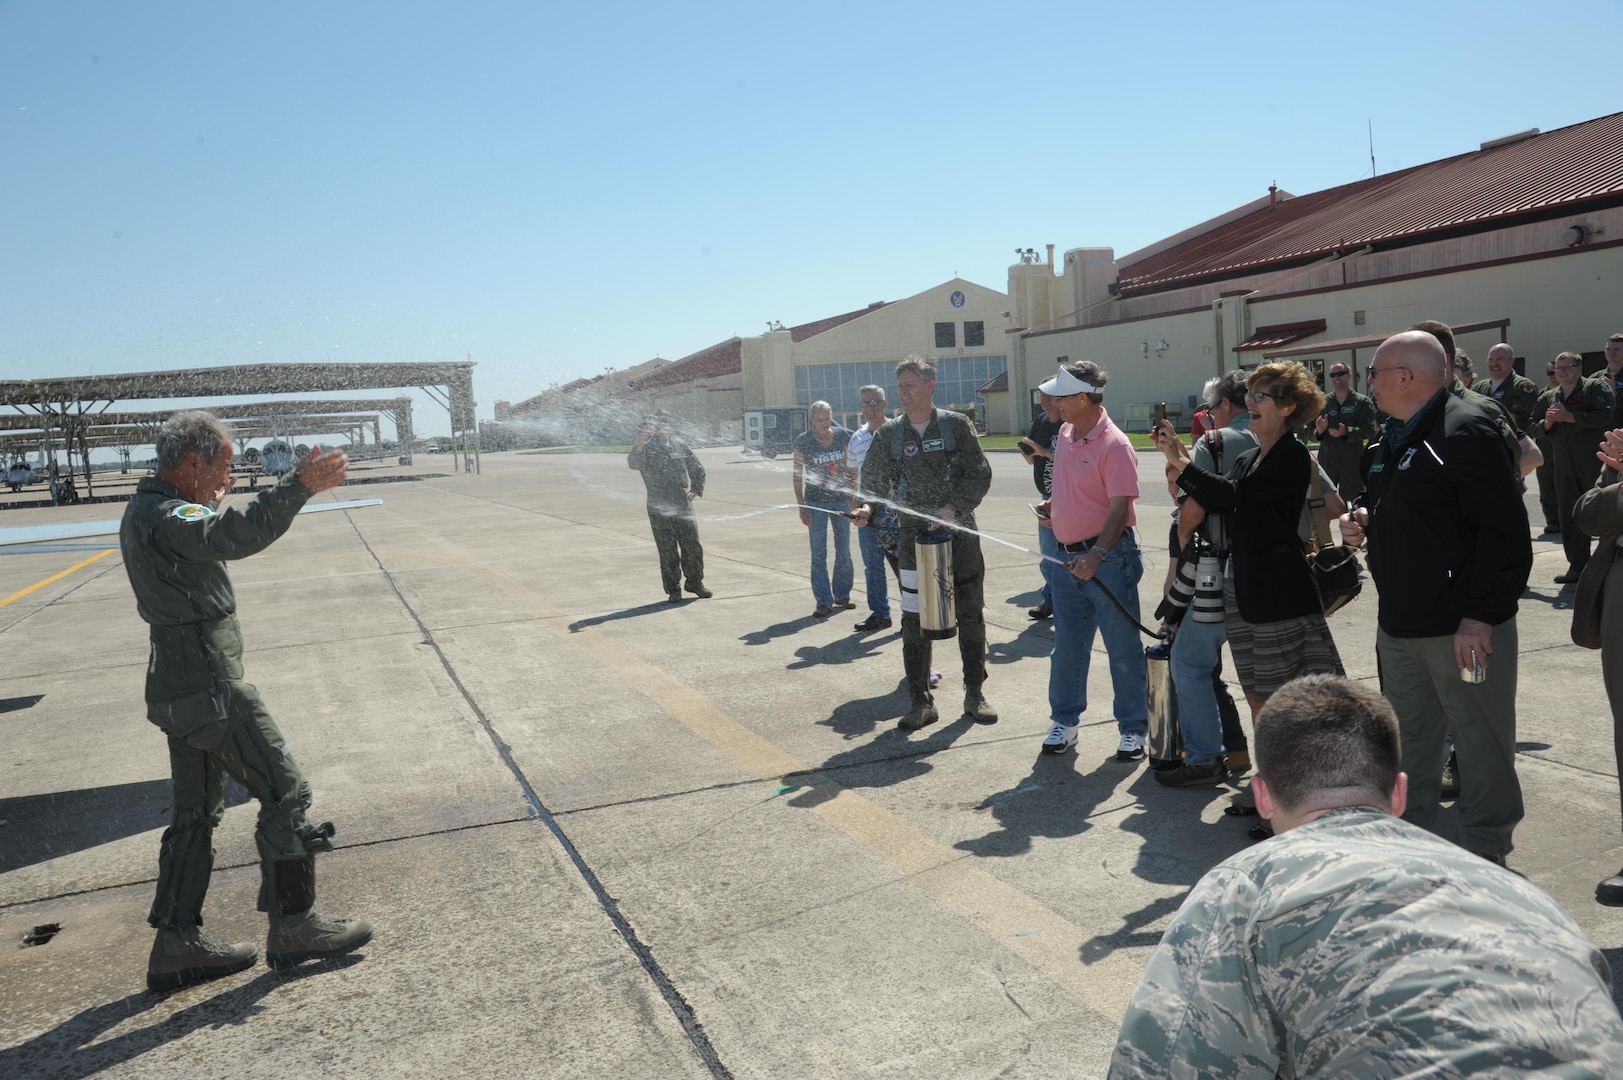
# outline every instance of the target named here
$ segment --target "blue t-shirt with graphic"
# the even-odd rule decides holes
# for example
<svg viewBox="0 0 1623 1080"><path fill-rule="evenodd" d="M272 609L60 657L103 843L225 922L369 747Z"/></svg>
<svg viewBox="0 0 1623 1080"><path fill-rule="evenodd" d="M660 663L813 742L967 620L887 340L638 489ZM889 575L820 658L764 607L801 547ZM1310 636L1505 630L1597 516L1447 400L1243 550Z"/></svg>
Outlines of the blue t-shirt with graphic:
<svg viewBox="0 0 1623 1080"><path fill-rule="evenodd" d="M845 480L845 459L852 432L839 426L833 426L831 442L826 447L818 442L814 431L808 430L796 439L793 448L803 461L803 490L806 502L826 507L845 508L851 487Z"/></svg>

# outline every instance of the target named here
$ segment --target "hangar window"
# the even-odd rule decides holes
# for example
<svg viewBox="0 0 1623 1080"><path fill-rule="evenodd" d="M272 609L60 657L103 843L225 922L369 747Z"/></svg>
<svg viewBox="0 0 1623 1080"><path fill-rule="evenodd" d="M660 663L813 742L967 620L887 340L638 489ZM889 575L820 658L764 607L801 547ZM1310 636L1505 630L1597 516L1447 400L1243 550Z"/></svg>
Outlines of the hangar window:
<svg viewBox="0 0 1623 1080"><path fill-rule="evenodd" d="M947 348L956 346L956 324L952 322L935 322L935 348Z"/></svg>
<svg viewBox="0 0 1623 1080"><path fill-rule="evenodd" d="M964 343L965 347L978 346L984 346L985 342L984 325L983 321L965 321L964 326Z"/></svg>

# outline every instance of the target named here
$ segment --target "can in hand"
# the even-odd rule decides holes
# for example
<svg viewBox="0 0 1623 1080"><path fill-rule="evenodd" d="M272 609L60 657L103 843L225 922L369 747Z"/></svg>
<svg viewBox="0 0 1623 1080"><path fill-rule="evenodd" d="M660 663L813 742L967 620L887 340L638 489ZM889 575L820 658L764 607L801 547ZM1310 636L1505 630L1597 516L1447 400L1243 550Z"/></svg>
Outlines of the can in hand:
<svg viewBox="0 0 1623 1080"><path fill-rule="evenodd" d="M1485 674L1479 657L1473 651L1472 658L1472 667L1460 667L1460 679L1467 684L1481 684L1485 679Z"/></svg>

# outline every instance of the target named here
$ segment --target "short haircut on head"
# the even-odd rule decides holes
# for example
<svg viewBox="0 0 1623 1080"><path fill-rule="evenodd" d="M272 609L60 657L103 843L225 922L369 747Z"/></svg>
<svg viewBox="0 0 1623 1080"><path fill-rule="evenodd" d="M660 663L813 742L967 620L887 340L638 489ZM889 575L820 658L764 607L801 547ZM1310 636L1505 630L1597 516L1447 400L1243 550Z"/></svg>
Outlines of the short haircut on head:
<svg viewBox="0 0 1623 1080"><path fill-rule="evenodd" d="M936 380L936 369L933 363L923 357L914 354L908 356L898 363L894 373L899 377L905 372L913 372L924 380L932 382Z"/></svg>
<svg viewBox="0 0 1623 1080"><path fill-rule="evenodd" d="M1435 320L1424 320L1412 325L1409 330L1420 331L1430 334L1442 345L1445 357L1453 357L1456 352L1456 347L1453 333L1448 324Z"/></svg>
<svg viewBox="0 0 1623 1080"><path fill-rule="evenodd" d="M1611 334L1607 339L1608 343L1623 343L1623 332Z"/></svg>
<svg viewBox="0 0 1623 1080"><path fill-rule="evenodd" d="M1370 799L1383 805L1391 794L1401 764L1398 721L1394 710L1377 691L1342 676L1315 674L1292 680L1270 697L1257 718L1253 742L1257 774L1263 778L1276 803L1287 811L1312 807L1316 796L1336 792L1338 800L1366 793Z"/></svg>
<svg viewBox="0 0 1623 1080"><path fill-rule="evenodd" d="M1098 388L1097 392L1089 392L1084 394L1094 405L1102 404L1104 398L1103 389L1108 381L1108 375L1093 361L1085 361L1065 362L1059 366L1072 375Z"/></svg>
<svg viewBox="0 0 1623 1080"><path fill-rule="evenodd" d="M860 387L858 391L859 401L863 395L870 395L877 396L881 402L887 401L887 396L883 387L873 384L868 384Z"/></svg>
<svg viewBox="0 0 1623 1080"><path fill-rule="evenodd" d="M1555 363L1559 364L1563 361L1567 361L1578 365L1581 373L1582 369L1583 358L1580 353L1573 351L1565 351L1556 356Z"/></svg>
<svg viewBox="0 0 1623 1080"><path fill-rule="evenodd" d="M811 403L808 410L808 415L813 416L823 414L832 415L832 407L827 401L819 400Z"/></svg>
<svg viewBox="0 0 1623 1080"><path fill-rule="evenodd" d="M1454 370L1465 374L1471 374L1474 370L1472 361L1469 355L1462 350L1457 350L1454 355L1453 364Z"/></svg>
<svg viewBox="0 0 1623 1080"><path fill-rule="evenodd" d="M1243 369L1234 369L1217 378L1208 393L1207 400L1214 405L1223 401L1227 401L1243 409L1245 405L1245 396L1249 383L1250 372Z"/></svg>
<svg viewBox="0 0 1623 1080"><path fill-rule="evenodd" d="M162 424L155 441L159 471L171 471L179 467L191 452L197 452L201 461L210 465L227 442L231 440L230 432L220 420L212 414L201 410L188 410L173 414Z"/></svg>
<svg viewBox="0 0 1623 1080"><path fill-rule="evenodd" d="M1316 380L1301 363L1294 361L1275 361L1260 366L1251 372L1247 381L1247 388L1254 388L1260 385L1271 385L1281 406L1289 405L1296 406L1287 418L1290 426L1299 428L1314 420L1324 407L1326 399Z"/></svg>

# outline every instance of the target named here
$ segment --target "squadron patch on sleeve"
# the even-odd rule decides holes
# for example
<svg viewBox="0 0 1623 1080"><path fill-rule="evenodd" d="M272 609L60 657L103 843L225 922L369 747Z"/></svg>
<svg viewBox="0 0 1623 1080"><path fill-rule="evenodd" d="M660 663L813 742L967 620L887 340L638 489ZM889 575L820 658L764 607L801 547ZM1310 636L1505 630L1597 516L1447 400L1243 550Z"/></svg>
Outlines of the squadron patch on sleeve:
<svg viewBox="0 0 1623 1080"><path fill-rule="evenodd" d="M208 506L192 503L182 503L175 506L170 512L170 516L187 522L202 521L214 515L215 511Z"/></svg>

